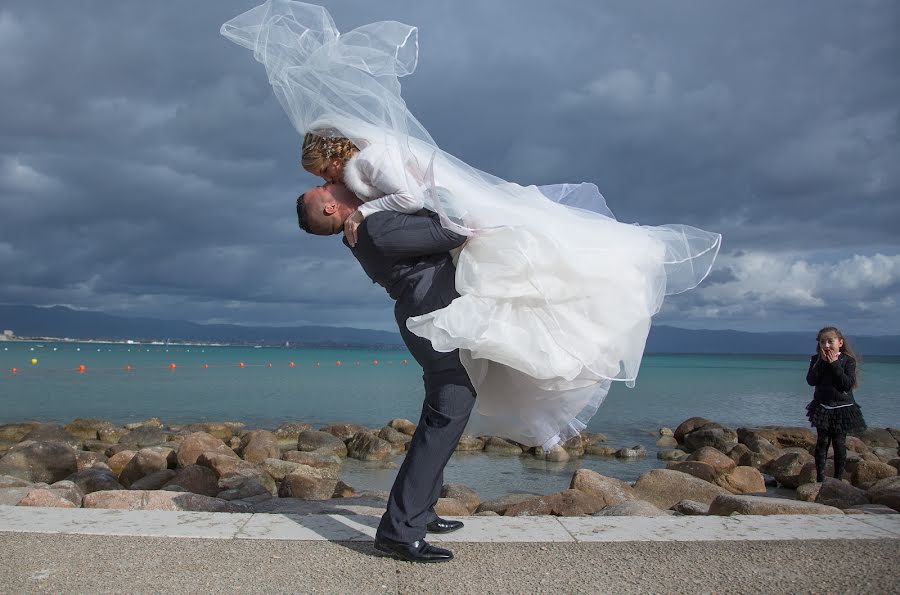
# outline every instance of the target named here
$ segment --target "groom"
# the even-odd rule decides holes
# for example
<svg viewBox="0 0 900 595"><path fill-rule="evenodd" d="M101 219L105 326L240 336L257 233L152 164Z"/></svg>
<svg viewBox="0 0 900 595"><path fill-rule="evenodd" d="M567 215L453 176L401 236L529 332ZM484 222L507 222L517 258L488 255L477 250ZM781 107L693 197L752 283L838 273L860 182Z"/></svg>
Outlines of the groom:
<svg viewBox="0 0 900 595"><path fill-rule="evenodd" d="M456 351L445 353L435 352L429 341L413 334L406 327L407 318L442 309L458 296L455 289L455 270L449 251L462 245L466 238L443 228L436 215L414 216L387 211L370 214L358 228L355 246L344 241L369 277L384 288L395 301L395 316L403 341L424 372L425 398L419 422L391 491L387 506L376 533L375 548L413 562L439 562L453 559L452 551L430 545L424 539L426 532L445 533L461 528L463 523L439 518L433 510L443 484L443 471L459 440L474 405L476 394ZM309 190L297 199L298 222L303 231L318 235L332 235L343 231L345 222L362 202L342 184L328 183Z"/></svg>

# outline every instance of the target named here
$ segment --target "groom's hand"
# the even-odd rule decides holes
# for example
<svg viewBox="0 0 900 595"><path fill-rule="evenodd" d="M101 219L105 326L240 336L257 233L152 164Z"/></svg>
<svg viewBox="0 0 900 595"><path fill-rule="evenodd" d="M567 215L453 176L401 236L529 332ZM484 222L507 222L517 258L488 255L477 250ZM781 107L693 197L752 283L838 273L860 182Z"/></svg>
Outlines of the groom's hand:
<svg viewBox="0 0 900 595"><path fill-rule="evenodd" d="M344 221L344 230L347 241L351 247L355 247L357 240L357 229L364 219L362 212L356 211Z"/></svg>

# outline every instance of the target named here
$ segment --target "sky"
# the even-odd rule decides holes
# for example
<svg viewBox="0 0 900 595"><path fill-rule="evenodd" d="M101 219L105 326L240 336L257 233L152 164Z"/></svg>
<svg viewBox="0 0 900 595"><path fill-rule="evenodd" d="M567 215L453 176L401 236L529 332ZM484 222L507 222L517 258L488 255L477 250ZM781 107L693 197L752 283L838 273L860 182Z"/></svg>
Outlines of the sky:
<svg viewBox="0 0 900 595"><path fill-rule="evenodd" d="M691 328L813 332L828 323L854 334L900 334L900 55L900 5L892 0L632 1L459 0L455 2L388 1L325 2L342 32L380 19L400 21L420 28L417 72L400 80L408 107L442 148L481 170L520 184L595 182L619 220L649 225L684 223L723 234L722 249L712 272L698 289L668 298L655 323ZM369 281L338 237L309 237L297 229L294 202L298 194L318 181L298 167L300 134L293 129L251 53L219 35L220 24L259 3L229 0L133 2L5 0L0 12L0 303L68 306L120 315L259 325L319 324L396 330L389 296Z"/></svg>

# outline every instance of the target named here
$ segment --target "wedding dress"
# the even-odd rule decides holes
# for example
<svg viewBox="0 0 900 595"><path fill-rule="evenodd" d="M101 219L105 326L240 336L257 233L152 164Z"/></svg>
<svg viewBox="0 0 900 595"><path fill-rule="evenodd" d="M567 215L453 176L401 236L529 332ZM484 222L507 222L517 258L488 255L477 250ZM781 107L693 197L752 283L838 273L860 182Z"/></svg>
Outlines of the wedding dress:
<svg viewBox="0 0 900 595"><path fill-rule="evenodd" d="M685 225L641 226L617 222L595 184L586 183L535 187L513 184L471 167L441 149L409 111L400 94L399 78L414 72L418 55L417 29L397 22L374 23L340 34L325 8L286 0L271 0L223 24L222 35L254 52L254 57L264 65L274 92L300 134L311 131L348 137L361 146L380 145L395 156L396 174L407 177L406 188L439 216L444 227L469 236L457 260L456 288L460 296L446 308L407 320L410 331L429 340L438 352L457 349L478 394L468 431L477 435L495 435L546 449L583 431L615 380L634 386L653 315L659 311L665 295L688 291L708 275L720 247L721 235Z"/></svg>

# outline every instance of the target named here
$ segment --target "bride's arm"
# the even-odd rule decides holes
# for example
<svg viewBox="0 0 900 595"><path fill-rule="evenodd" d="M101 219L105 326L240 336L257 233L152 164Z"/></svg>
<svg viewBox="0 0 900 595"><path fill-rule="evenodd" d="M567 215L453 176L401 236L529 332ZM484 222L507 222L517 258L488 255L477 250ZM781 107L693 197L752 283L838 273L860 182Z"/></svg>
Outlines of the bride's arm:
<svg viewBox="0 0 900 595"><path fill-rule="evenodd" d="M364 218L375 212L384 211L391 211L409 214L418 213L424 206L424 201L421 197L421 193L413 191L412 182L408 178L400 156L385 148L379 147L372 147L365 150L356 156L355 163L360 175L383 196L366 202L360 206L359 211Z"/></svg>

